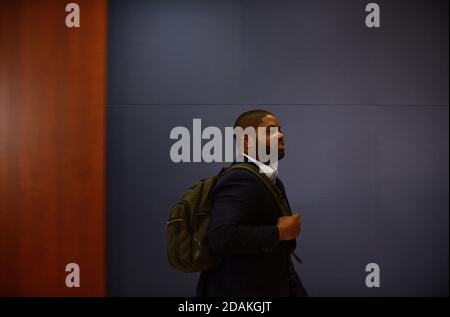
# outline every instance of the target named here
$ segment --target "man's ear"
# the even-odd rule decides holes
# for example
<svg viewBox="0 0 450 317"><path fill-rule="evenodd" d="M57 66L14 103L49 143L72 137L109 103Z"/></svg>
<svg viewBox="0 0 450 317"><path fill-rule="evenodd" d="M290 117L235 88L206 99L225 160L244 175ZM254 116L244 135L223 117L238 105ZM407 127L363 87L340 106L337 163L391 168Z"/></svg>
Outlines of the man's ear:
<svg viewBox="0 0 450 317"><path fill-rule="evenodd" d="M248 147L248 143L249 139L247 134L246 133L243 137L243 143L244 147L248 148L246 147Z"/></svg>
<svg viewBox="0 0 450 317"><path fill-rule="evenodd" d="M244 134L243 139L243 147L245 151L245 153L247 153L248 155L248 150L251 142L248 135L246 134Z"/></svg>

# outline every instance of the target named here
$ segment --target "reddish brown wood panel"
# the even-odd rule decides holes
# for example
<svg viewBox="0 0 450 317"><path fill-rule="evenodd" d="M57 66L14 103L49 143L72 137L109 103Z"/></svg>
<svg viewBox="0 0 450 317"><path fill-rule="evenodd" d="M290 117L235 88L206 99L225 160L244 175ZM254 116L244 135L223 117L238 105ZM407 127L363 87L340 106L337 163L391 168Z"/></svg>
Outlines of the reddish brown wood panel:
<svg viewBox="0 0 450 317"><path fill-rule="evenodd" d="M71 1L49 0L1 0L0 5L0 295L15 296L104 296L106 291L105 206L106 45L107 31L107 0L83 0ZM66 15L65 8L70 1L79 4L81 11L81 28L67 28L65 24ZM80 265L80 288L67 288L65 266L72 261Z"/></svg>

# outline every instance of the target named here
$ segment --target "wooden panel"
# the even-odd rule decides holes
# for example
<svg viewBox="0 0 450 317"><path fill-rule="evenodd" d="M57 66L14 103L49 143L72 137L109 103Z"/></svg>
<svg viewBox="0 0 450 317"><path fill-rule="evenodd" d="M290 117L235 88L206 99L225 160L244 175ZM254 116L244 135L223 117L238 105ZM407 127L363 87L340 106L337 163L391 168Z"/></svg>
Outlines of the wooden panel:
<svg viewBox="0 0 450 317"><path fill-rule="evenodd" d="M81 10L81 28L69 28L65 27L65 5L71 1L49 0L34 1L2 0L0 4L0 295L19 296L69 296L74 295L105 296L106 273L105 260L105 176L106 48L107 0L77 0ZM81 271L81 288L67 288L65 284L65 265L72 262L79 264Z"/></svg>

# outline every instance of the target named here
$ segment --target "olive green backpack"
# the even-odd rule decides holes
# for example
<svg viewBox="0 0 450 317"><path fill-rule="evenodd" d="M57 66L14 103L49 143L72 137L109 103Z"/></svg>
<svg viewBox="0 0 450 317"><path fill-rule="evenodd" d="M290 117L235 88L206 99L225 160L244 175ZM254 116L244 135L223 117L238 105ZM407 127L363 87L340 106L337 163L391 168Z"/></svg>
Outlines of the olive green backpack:
<svg viewBox="0 0 450 317"><path fill-rule="evenodd" d="M211 269L219 265L221 260L221 256L216 254L212 251L207 238L208 227L210 219L211 205L211 196L212 190L218 179L227 172L237 168L246 170L257 176L269 189L280 208L280 213L284 216L291 215L291 211L288 203L281 191L266 175L259 172L259 168L253 164L237 163L228 168L223 168L219 174L214 176L197 181L185 192L179 202L172 207L166 227L168 235L168 245L167 249L169 262L175 268L184 272L199 272Z"/></svg>

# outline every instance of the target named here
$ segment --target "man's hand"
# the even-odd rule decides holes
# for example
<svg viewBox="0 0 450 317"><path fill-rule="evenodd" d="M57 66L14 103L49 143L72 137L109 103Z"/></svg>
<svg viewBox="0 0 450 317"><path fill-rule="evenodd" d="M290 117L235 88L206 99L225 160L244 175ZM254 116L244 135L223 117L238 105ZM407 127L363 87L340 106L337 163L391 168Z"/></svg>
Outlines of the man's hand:
<svg viewBox="0 0 450 317"><path fill-rule="evenodd" d="M299 235L301 227L301 219L300 215L296 214L295 214L291 216L283 216L279 218L278 217L277 225L279 233L279 241L291 240L296 238Z"/></svg>

